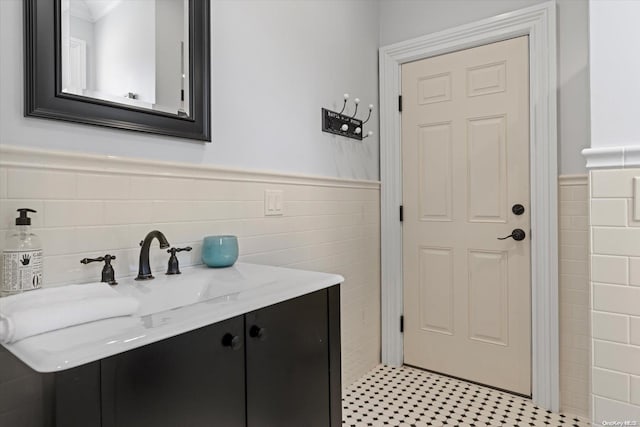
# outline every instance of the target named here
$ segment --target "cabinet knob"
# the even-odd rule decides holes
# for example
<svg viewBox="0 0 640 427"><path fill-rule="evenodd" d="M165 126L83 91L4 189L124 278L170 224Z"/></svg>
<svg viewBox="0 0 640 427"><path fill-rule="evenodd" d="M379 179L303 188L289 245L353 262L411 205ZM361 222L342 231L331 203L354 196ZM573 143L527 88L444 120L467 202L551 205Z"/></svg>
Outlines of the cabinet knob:
<svg viewBox="0 0 640 427"><path fill-rule="evenodd" d="M228 333L223 336L222 341L222 345L225 347L229 347L233 350L237 350L241 348L242 347L242 343L240 337L236 335L230 334L232 333Z"/></svg>
<svg viewBox="0 0 640 427"><path fill-rule="evenodd" d="M267 336L267 332L266 328L263 328L256 325L254 325L250 328L249 333L250 337L255 338L257 338L262 341L266 340Z"/></svg>

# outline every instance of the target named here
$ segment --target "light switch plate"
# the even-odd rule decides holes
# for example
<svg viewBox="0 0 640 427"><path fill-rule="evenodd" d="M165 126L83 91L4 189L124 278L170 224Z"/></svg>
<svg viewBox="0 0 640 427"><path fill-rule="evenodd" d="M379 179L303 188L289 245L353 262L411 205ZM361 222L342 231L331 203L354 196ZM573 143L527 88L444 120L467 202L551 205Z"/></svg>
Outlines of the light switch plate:
<svg viewBox="0 0 640 427"><path fill-rule="evenodd" d="M283 206L284 204L284 192L281 190L265 190L265 199L264 212L265 216L282 216L284 212Z"/></svg>

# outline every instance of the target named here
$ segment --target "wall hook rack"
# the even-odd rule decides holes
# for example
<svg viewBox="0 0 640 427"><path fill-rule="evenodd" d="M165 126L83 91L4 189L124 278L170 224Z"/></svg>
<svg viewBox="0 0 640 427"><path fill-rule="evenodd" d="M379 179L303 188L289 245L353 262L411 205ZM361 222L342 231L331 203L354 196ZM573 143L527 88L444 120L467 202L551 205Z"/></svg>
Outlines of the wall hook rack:
<svg viewBox="0 0 640 427"><path fill-rule="evenodd" d="M362 140L373 135L373 130L364 134L363 127L370 119L374 106L373 104L369 104L368 116L364 121L356 118L360 101L359 97L353 100L355 107L353 115L349 116L344 114L350 96L345 92L342 109L338 112L333 111L323 108L321 109L322 115L322 131L358 140Z"/></svg>

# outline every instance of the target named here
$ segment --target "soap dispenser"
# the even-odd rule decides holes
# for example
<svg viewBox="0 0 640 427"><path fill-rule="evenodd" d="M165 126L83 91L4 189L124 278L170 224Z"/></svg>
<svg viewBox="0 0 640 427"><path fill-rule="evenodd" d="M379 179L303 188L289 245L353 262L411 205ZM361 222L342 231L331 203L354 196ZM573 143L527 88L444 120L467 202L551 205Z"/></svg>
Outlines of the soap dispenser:
<svg viewBox="0 0 640 427"><path fill-rule="evenodd" d="M20 216L15 221L15 229L9 231L2 253L2 274L0 286L0 297L40 288L43 280L43 258L42 246L39 237L31 232L31 220L28 216L28 212L37 213L34 209L22 208L17 210Z"/></svg>

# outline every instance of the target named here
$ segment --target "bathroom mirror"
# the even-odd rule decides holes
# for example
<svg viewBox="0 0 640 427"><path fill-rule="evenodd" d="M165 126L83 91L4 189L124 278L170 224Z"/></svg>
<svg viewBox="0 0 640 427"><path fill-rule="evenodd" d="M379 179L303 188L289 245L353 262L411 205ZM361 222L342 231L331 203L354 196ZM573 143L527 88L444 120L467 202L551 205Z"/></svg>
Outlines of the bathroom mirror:
<svg viewBox="0 0 640 427"><path fill-rule="evenodd" d="M210 141L209 0L26 0L25 5L25 74L25 115L64 120L201 140Z"/></svg>

